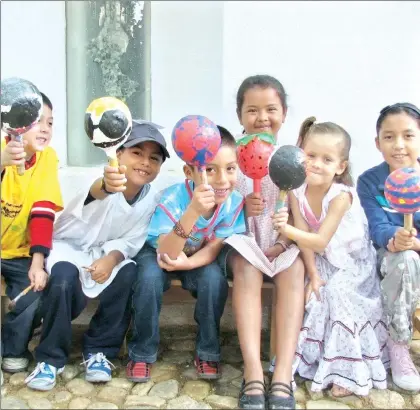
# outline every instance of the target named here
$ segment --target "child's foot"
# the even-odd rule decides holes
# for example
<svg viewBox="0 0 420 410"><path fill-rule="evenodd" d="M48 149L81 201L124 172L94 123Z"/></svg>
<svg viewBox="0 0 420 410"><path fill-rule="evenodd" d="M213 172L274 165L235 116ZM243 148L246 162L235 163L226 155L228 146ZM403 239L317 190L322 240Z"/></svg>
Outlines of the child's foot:
<svg viewBox="0 0 420 410"><path fill-rule="evenodd" d="M42 362L37 364L36 368L34 370L25 380L25 382L29 388L36 390L47 391L53 389L56 384L56 376L61 373L64 369L64 367L58 369L55 367L44 362Z"/></svg>
<svg viewBox="0 0 420 410"><path fill-rule="evenodd" d="M331 395L336 398L341 398L351 396L353 393L350 391L338 385L334 384L331 390Z"/></svg>
<svg viewBox="0 0 420 410"><path fill-rule="evenodd" d="M217 379L221 377L220 367L220 363L215 361L206 361L202 360L197 356L194 361L195 366L197 371L198 378L203 379Z"/></svg>
<svg viewBox="0 0 420 410"><path fill-rule="evenodd" d="M10 373L15 373L22 372L26 371L29 364L29 360L26 358L3 358L2 363L2 369L7 372Z"/></svg>
<svg viewBox="0 0 420 410"><path fill-rule="evenodd" d="M85 380L89 382L109 382L112 378L111 366L115 367L106 357L103 353L99 352L94 354L89 353L87 359L82 362L86 367L86 371Z"/></svg>
<svg viewBox="0 0 420 410"><path fill-rule="evenodd" d="M392 378L394 383L399 387L405 390L414 391L420 390L420 376L410 356L408 344L404 343L396 343L390 339L388 339L388 345L391 364Z"/></svg>
<svg viewBox="0 0 420 410"><path fill-rule="evenodd" d="M144 383L148 382L151 378L151 372L152 364L143 362L136 362L131 360L127 365L126 370L126 376L129 381L140 383Z"/></svg>
<svg viewBox="0 0 420 410"><path fill-rule="evenodd" d="M257 410L260 409L262 410L266 408L265 392L265 385L263 381L256 380L247 382L243 379L239 395L238 408L241 409L253 409ZM253 394L250 393L253 392Z"/></svg>
<svg viewBox="0 0 420 410"><path fill-rule="evenodd" d="M292 409L296 409L296 404L294 396L292 387L292 383L288 384L280 382L272 382L272 383L268 392L268 410Z"/></svg>

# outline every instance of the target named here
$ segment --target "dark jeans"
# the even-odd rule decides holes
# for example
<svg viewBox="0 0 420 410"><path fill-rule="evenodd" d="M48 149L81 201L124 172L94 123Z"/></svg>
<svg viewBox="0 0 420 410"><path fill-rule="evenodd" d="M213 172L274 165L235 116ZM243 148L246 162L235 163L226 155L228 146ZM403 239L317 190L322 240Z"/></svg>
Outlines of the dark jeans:
<svg viewBox="0 0 420 410"><path fill-rule="evenodd" d="M45 362L58 368L64 366L68 359L72 338L71 321L79 316L87 304L87 298L83 293L80 281L78 268L69 262L59 262L53 266L48 284L44 292L43 301L41 309L43 316L43 325L40 344L35 351L35 358L37 362ZM112 282L99 295L100 304L90 323L88 331L84 334L83 347L83 353L86 358L89 353L103 352L108 358L115 358L118 354L130 322L132 286L136 276L136 266L132 263L124 266L118 273Z"/></svg>
<svg viewBox="0 0 420 410"><path fill-rule="evenodd" d="M30 358L31 356L28 350L28 344L32 336L34 328L40 324L40 316L37 314L40 300L41 292L35 292L31 290L17 302L16 307L11 311L6 314L4 322L2 325L2 357L19 358L25 357ZM4 278L6 283L6 294L12 300L31 283L27 275L33 259L29 258L16 258L14 259L1 259L1 274Z"/></svg>
<svg viewBox="0 0 420 410"><path fill-rule="evenodd" d="M133 337L129 344L129 355L132 360L151 363L157 361L157 352L160 339L159 332L159 317L161 309L163 292L170 288L170 280L166 272L159 267L155 249L146 244L136 257L138 271L137 280L134 286L133 305ZM182 287L190 292L197 299L194 317L198 325L198 330L196 342L196 353L200 359L208 361L220 361L220 343L219 339L220 327L220 322L228 294L228 283L218 263L214 262L208 265L188 271L179 271L175 272L182 282Z"/></svg>

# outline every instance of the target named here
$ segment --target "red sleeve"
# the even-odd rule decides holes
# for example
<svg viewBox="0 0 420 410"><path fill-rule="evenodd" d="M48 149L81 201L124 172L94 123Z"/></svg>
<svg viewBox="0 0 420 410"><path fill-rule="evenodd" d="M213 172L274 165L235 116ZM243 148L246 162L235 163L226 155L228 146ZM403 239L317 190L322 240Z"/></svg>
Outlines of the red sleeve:
<svg viewBox="0 0 420 410"><path fill-rule="evenodd" d="M33 204L29 219L29 229L31 245L30 248L30 256L37 252L42 253L46 256L49 255L52 244L53 225L55 218L55 212L56 206L54 203L47 201L38 201Z"/></svg>

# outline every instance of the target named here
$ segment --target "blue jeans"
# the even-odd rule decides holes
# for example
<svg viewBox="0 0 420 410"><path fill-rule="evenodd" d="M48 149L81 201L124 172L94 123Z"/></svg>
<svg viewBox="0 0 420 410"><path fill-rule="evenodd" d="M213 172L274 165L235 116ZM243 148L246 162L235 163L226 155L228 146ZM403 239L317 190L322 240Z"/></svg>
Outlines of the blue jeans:
<svg viewBox="0 0 420 410"><path fill-rule="evenodd" d="M155 249L146 244L139 253L136 258L138 273L136 282L134 286L133 305L133 337L129 344L129 357L134 361L152 363L156 361L160 339L159 332L159 317L161 309L163 292L170 288L170 280L166 272L158 266ZM196 353L199 358L206 361L220 361L220 322L228 294L228 283L218 263L216 261L208 265L188 271L179 271L175 272L181 281L183 288L189 291L197 299L194 317L198 325L198 331L196 341Z"/></svg>
<svg viewBox="0 0 420 410"><path fill-rule="evenodd" d="M35 358L37 362L45 362L56 367L63 367L67 362L72 340L72 330L71 321L79 316L87 304L87 298L83 293L80 281L78 268L69 262L59 262L53 266L48 284L44 292L41 310L43 315L43 324L40 343L35 352ZM118 354L128 328L131 316L131 306L132 286L135 280L136 266L131 262L120 269L112 282L98 296L100 304L90 323L88 331L84 334L83 347L83 353L86 358L89 353L96 353L101 352L110 358L115 358Z"/></svg>
<svg viewBox="0 0 420 410"><path fill-rule="evenodd" d="M1 335L2 341L2 356L6 358L20 358L24 357L31 358L28 348L28 344L32 336L34 328L41 323L39 315L38 316L41 292L35 292L31 290L17 302L16 307L11 311L6 314L5 319L2 325L2 331ZM11 300L14 298L30 284L28 274L32 259L27 257L22 258L6 259L1 259L1 274L4 278L6 283L6 294Z"/></svg>

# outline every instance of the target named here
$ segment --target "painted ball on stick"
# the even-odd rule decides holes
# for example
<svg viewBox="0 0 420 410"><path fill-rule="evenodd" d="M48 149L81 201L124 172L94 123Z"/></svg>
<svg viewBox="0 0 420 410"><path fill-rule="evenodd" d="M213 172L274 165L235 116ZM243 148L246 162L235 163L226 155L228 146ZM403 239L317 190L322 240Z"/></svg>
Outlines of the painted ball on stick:
<svg viewBox="0 0 420 410"><path fill-rule="evenodd" d="M268 175L268 166L270 158L274 150L274 139L270 134L263 133L259 134L255 134L244 137L237 141L238 164L243 174L257 182ZM257 184L254 183L254 192L261 192L255 189Z"/></svg>
<svg viewBox="0 0 420 410"><path fill-rule="evenodd" d="M279 197L276 206L276 210L278 210L284 206L288 191L299 188L304 182L306 178L306 166L305 161L306 157L304 151L298 147L291 145L284 145L275 152L271 158L269 165L269 174L272 181L280 189Z"/></svg>
<svg viewBox="0 0 420 410"><path fill-rule="evenodd" d="M290 191L299 188L304 183L306 176L305 154L303 150L298 147L291 145L284 145L275 152L271 158L269 165L269 175L274 184L282 191Z"/></svg>
<svg viewBox="0 0 420 410"><path fill-rule="evenodd" d="M402 168L394 171L387 177L385 184L384 194L391 207L401 214L412 214L420 210L420 175L414 168Z"/></svg>
<svg viewBox="0 0 420 410"><path fill-rule="evenodd" d="M3 131L12 136L19 136L32 128L40 119L42 112L42 97L37 87L29 81L24 79L13 77L1 81L1 125Z"/></svg>
<svg viewBox="0 0 420 410"><path fill-rule="evenodd" d="M114 97L102 97L92 101L86 110L84 125L86 132L93 145L105 151L109 157L114 157L117 149L126 142L132 128L132 117L129 109L124 102Z"/></svg>
<svg viewBox="0 0 420 410"><path fill-rule="evenodd" d="M216 125L211 120L204 116L198 115L189 115L180 119L176 124L172 132L172 141L173 147L177 155L185 162L190 165L196 166L201 169L215 157L221 145L221 138L219 130Z"/></svg>

